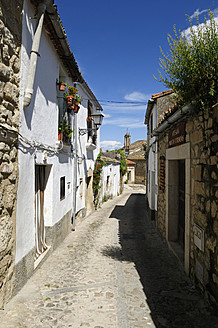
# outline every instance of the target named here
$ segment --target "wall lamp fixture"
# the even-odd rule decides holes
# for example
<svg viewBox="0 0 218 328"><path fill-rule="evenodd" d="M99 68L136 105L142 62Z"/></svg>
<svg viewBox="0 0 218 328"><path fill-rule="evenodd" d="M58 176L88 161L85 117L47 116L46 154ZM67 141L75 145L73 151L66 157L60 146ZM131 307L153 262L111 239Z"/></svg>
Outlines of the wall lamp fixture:
<svg viewBox="0 0 218 328"><path fill-rule="evenodd" d="M99 129L99 128L102 124L103 119L104 115L101 112L99 108L97 108L95 113L92 113L91 116L94 123L96 127L96 128L79 129L79 135L84 135L89 132L91 131L95 131Z"/></svg>

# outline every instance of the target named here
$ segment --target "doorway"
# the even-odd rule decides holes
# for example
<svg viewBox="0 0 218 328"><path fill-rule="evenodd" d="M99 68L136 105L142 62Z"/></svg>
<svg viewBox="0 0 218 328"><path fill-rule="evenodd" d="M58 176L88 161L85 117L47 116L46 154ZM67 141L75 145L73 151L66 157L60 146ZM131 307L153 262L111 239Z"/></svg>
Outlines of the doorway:
<svg viewBox="0 0 218 328"><path fill-rule="evenodd" d="M46 244L45 228L44 211L44 198L46 182L46 169L45 165L36 165L35 168L35 261L48 247Z"/></svg>
<svg viewBox="0 0 218 328"><path fill-rule="evenodd" d="M182 263L184 264L184 247L185 225L185 160L171 160L168 164L169 169L168 184L169 182L168 193L168 240L170 243L170 245Z"/></svg>
<svg viewBox="0 0 218 328"><path fill-rule="evenodd" d="M182 263L187 274L189 274L190 246L190 187L191 183L190 166L190 143L186 143L179 146L166 149L166 236L169 246Z"/></svg>
<svg viewBox="0 0 218 328"><path fill-rule="evenodd" d="M179 173L178 186L178 203L179 201L178 208L179 208L178 215L178 241L183 250L184 250L184 246L185 226L185 160L179 160L179 170L178 175Z"/></svg>

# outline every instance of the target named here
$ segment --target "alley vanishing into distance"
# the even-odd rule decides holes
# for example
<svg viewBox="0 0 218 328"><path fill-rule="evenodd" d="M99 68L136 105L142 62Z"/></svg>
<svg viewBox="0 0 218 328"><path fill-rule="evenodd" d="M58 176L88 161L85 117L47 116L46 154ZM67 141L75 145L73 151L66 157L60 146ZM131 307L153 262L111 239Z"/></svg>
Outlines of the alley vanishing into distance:
<svg viewBox="0 0 218 328"><path fill-rule="evenodd" d="M178 265L177 260L168 250L165 243L161 240L153 224L147 217L145 197L145 191L143 186L135 186L132 188L125 189L123 194L103 204L102 208L80 222L76 226L76 231L71 233L57 249L41 265L20 292L0 312L0 327L4 328L73 327L108 328L143 328L148 327L165 328L213 328L218 327L218 322L213 311L208 306L191 284L189 279Z"/></svg>

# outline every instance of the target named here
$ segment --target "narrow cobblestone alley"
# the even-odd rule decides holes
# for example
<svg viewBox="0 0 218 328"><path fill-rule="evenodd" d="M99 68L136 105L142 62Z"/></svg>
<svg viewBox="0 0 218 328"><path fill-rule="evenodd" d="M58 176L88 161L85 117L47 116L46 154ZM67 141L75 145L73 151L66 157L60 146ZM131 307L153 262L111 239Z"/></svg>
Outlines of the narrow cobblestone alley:
<svg viewBox="0 0 218 328"><path fill-rule="evenodd" d="M39 268L19 293L0 312L0 328L7 328L72 327L109 328L143 328L147 327L166 328L213 328L218 327L217 319L192 285L182 269L178 266L177 261L169 252L146 215L145 190L139 186L136 190L126 189L122 195L103 204L102 208L80 222L76 228Z"/></svg>

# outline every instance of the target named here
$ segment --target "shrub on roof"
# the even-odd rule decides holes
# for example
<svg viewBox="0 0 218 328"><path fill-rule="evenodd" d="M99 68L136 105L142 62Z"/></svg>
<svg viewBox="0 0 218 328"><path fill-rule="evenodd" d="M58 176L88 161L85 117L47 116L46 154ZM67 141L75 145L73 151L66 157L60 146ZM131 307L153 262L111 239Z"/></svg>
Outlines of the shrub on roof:
<svg viewBox="0 0 218 328"><path fill-rule="evenodd" d="M189 16L188 16L190 27L190 35L186 36L184 32L177 33L175 26L174 29L175 38L168 34L168 41L170 49L170 54L165 55L160 47L163 58L160 58L160 66L163 72L162 74L159 70L160 80L167 87L172 88L177 95L181 104L194 103L197 109L205 109L209 108L217 102L218 94L217 86L218 84L218 27L213 17L213 13L209 10L210 19L207 22L206 17L203 24L200 24L197 15L197 25L193 27Z"/></svg>

